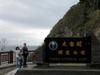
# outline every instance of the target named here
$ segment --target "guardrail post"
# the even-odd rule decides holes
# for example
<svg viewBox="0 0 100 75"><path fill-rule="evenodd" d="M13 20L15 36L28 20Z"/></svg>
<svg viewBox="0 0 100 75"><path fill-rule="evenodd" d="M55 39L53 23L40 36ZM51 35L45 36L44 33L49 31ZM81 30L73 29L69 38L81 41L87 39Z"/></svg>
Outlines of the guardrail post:
<svg viewBox="0 0 100 75"><path fill-rule="evenodd" d="M9 54L9 59L8 63L13 63L13 51L10 51Z"/></svg>

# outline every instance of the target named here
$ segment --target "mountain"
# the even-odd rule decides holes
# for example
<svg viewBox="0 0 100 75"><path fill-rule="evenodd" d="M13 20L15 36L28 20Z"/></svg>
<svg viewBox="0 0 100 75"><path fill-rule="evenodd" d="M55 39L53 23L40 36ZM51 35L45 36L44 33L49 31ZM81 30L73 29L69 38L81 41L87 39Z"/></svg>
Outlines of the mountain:
<svg viewBox="0 0 100 75"><path fill-rule="evenodd" d="M49 37L75 37L80 36L78 37L82 36L86 36L87 33L91 32L95 32L96 31L97 33L97 30L100 30L96 28L100 27L100 0L99 0L99 5L97 4L98 5L93 5L95 4L91 3L92 0L79 0L81 1L77 4L71 7L71 9L65 14L63 18L59 20L59 21L53 28L48 36ZM98 0L93 0L95 1L96 1ZM90 1L90 3L88 2Z"/></svg>
<svg viewBox="0 0 100 75"><path fill-rule="evenodd" d="M100 41L100 0L80 0L79 3L71 7L69 11L65 14L63 18L59 20L57 24L55 25L54 26L50 32L47 37L80 37L91 36L95 36L96 40L99 41ZM37 49L41 54L41 50L42 51L44 47L43 46L45 45L43 45Z"/></svg>

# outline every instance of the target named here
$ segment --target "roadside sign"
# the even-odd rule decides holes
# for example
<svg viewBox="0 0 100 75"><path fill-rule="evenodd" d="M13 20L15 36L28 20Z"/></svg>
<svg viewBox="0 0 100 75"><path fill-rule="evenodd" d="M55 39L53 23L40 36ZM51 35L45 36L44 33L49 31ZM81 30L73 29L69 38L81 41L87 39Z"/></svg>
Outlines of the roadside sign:
<svg viewBox="0 0 100 75"><path fill-rule="evenodd" d="M89 37L84 37L82 38L46 38L45 40L45 44L44 57L44 61L48 63L90 63L91 61L91 38Z"/></svg>

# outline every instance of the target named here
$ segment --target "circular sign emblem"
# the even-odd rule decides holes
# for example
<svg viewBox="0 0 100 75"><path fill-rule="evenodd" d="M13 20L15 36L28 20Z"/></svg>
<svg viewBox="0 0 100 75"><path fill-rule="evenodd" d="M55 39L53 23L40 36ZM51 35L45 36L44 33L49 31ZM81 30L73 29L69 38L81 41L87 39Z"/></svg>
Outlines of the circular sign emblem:
<svg viewBox="0 0 100 75"><path fill-rule="evenodd" d="M52 50L56 50L58 47L58 45L56 41L51 41L49 44L49 49Z"/></svg>

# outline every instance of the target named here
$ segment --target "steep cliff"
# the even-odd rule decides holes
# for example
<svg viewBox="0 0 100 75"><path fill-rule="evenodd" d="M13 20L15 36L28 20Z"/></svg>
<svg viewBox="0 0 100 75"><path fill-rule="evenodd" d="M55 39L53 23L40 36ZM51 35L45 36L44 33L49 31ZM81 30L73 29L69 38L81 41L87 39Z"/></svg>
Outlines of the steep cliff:
<svg viewBox="0 0 100 75"><path fill-rule="evenodd" d="M76 5L72 6L70 10L66 13L62 19L60 20L59 21L53 28L48 36L49 37L69 37L73 36L71 37L76 36L74 37L79 36L87 36L85 35L89 32L95 32L93 31L97 30L98 27L100 27L100 10L97 6L96 8L93 6L89 6L89 4L86 0L86 2L80 2Z"/></svg>

